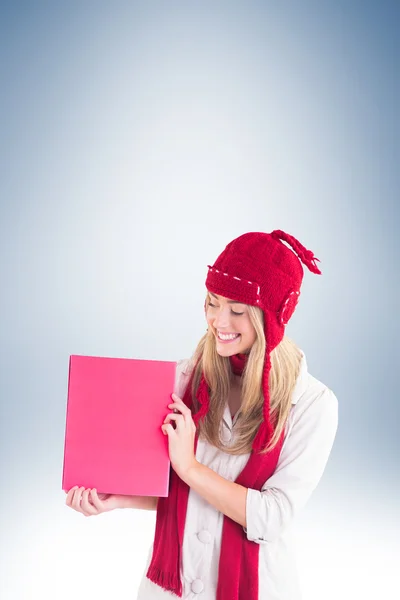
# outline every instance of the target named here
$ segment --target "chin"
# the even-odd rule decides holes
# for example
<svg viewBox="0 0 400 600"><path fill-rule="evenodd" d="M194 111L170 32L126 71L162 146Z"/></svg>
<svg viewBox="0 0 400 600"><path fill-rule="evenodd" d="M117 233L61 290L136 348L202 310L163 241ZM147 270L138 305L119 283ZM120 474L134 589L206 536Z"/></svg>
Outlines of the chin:
<svg viewBox="0 0 400 600"><path fill-rule="evenodd" d="M216 350L219 355L225 357L231 356L237 354L246 352L246 350L244 344L241 344L236 346L224 345L219 345L217 342L216 346Z"/></svg>
<svg viewBox="0 0 400 600"><path fill-rule="evenodd" d="M217 347L216 349L218 354L221 356L226 357L228 357L236 354L240 352L233 349L221 348L223 349L221 349Z"/></svg>

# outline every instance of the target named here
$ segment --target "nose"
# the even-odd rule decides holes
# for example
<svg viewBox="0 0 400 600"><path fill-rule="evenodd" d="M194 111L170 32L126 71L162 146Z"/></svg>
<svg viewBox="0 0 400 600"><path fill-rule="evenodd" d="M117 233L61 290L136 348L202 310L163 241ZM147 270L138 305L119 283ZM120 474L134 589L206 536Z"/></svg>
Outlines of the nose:
<svg viewBox="0 0 400 600"><path fill-rule="evenodd" d="M221 307L217 313L217 314L214 319L213 325L215 329L223 330L228 328L230 322L229 317L229 307L224 307L226 308Z"/></svg>

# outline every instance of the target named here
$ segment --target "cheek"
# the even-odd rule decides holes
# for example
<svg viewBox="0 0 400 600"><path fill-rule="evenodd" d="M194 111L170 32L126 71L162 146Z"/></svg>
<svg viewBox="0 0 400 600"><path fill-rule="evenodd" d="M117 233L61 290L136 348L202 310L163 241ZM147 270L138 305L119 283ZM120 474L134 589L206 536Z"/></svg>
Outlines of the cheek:
<svg viewBox="0 0 400 600"><path fill-rule="evenodd" d="M209 326L210 325L211 325L213 320L213 316L210 310L207 310L205 314L206 320Z"/></svg>
<svg viewBox="0 0 400 600"><path fill-rule="evenodd" d="M257 336L256 332L253 328L250 334L251 338L251 344L254 344L255 340L256 342Z"/></svg>
<svg viewBox="0 0 400 600"><path fill-rule="evenodd" d="M256 337L256 332L250 320L246 323L246 324L243 332L248 340L255 341Z"/></svg>

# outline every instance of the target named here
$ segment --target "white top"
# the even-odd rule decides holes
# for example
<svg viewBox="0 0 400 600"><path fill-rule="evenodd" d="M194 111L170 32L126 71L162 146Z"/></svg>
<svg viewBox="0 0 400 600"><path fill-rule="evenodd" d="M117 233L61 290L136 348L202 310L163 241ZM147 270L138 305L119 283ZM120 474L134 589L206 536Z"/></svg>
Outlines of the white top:
<svg viewBox="0 0 400 600"><path fill-rule="evenodd" d="M297 600L301 599L294 558L292 554L290 539L290 524L292 519L305 504L321 478L331 450L337 429L338 417L338 404L336 396L329 388L308 373L305 356L302 352L301 368L292 395L292 407L285 431L285 438L275 472L260 490L248 489L246 506L247 538L260 544L259 561L259 598L271 600ZM223 520L225 516L190 488L182 551L181 577L183 584L183 600L215 600ZM234 481L243 469L250 455L230 455L199 439L195 458L229 481ZM149 552L146 568L139 589L137 600L177 600L177 596L165 590L148 579L146 574L152 555L153 544ZM234 443L236 415L233 421L227 403L221 425L221 434L225 442ZM185 371L188 361L180 361L178 365L175 392L181 398L189 376Z"/></svg>

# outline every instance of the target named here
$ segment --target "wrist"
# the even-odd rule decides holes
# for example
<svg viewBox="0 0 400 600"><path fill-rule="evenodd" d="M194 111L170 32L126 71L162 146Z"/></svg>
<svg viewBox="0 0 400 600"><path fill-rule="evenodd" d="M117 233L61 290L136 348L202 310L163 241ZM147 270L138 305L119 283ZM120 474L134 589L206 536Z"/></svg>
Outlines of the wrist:
<svg viewBox="0 0 400 600"><path fill-rule="evenodd" d="M194 457L194 459L187 468L183 472L179 473L178 474L181 479L188 485L190 486L193 479L193 477L200 466L200 464Z"/></svg>
<svg viewBox="0 0 400 600"><path fill-rule="evenodd" d="M149 496L123 495L125 496L121 496L120 504L120 508L140 509L147 510L156 510L158 498L157 497Z"/></svg>
<svg viewBox="0 0 400 600"><path fill-rule="evenodd" d="M130 495L120 495L119 500L119 507L122 509L129 508L133 508L134 500L137 497Z"/></svg>

